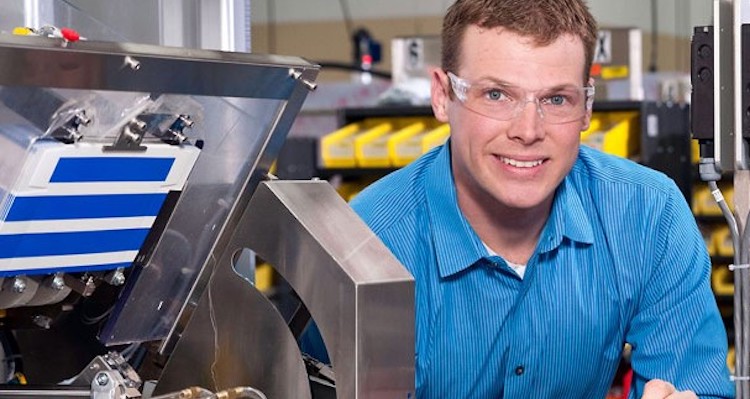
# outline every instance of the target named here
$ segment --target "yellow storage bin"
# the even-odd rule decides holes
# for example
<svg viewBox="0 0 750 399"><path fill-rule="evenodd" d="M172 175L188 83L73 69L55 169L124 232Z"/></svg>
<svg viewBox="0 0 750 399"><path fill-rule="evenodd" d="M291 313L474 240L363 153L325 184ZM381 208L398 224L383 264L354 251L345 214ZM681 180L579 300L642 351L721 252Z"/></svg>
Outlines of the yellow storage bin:
<svg viewBox="0 0 750 399"><path fill-rule="evenodd" d="M447 124L442 124L433 130L425 134L421 145L423 154L429 151L433 148L442 145L449 138L450 134L450 126Z"/></svg>
<svg viewBox="0 0 750 399"><path fill-rule="evenodd" d="M394 133L389 139L387 144L389 156L392 166L399 167L405 166L417 158L422 154L421 144L425 134L430 131L425 122L419 122L410 125Z"/></svg>
<svg viewBox="0 0 750 399"><path fill-rule="evenodd" d="M723 265L713 269L711 276L712 288L715 295L732 295L734 291L733 276L732 272L727 269L729 268Z"/></svg>
<svg viewBox="0 0 750 399"><path fill-rule="evenodd" d="M383 123L372 128L354 138L354 153L357 166L362 167L390 167L390 162L387 144L389 138L389 134L395 129L392 123Z"/></svg>
<svg viewBox="0 0 750 399"><path fill-rule="evenodd" d="M393 166L391 149L389 143L393 137L399 134L405 129L418 124L424 125L424 129L431 129L437 122L431 117L415 117L385 118L380 117L376 118L369 118L362 121L345 126L323 137L320 142L321 166L325 168L381 167L387 168Z"/></svg>
<svg viewBox="0 0 750 399"><path fill-rule="evenodd" d="M593 114L589 129L581 133L581 139L582 143L591 147L596 148L604 152L626 158L634 156L639 153L640 133L640 128L638 114L637 112L602 112Z"/></svg>
<svg viewBox="0 0 750 399"><path fill-rule="evenodd" d="M322 166L326 168L348 168L356 166L354 151L354 137L363 130L363 124L355 123L343 127L322 137L320 144L321 158Z"/></svg>

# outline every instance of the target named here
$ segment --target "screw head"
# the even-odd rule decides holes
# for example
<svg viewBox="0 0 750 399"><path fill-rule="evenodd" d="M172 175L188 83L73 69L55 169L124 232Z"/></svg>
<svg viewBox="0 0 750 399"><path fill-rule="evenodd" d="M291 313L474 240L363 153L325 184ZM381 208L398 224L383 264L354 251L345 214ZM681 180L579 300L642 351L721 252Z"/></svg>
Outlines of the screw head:
<svg viewBox="0 0 750 399"><path fill-rule="evenodd" d="M14 292L19 293L23 293L25 290L27 285L25 281L23 279L19 278L15 278L13 282L12 289Z"/></svg>
<svg viewBox="0 0 750 399"><path fill-rule="evenodd" d="M125 278L124 273L117 271L112 277L112 285L117 286L119 286L125 283Z"/></svg>
<svg viewBox="0 0 750 399"><path fill-rule="evenodd" d="M107 374L102 372L97 374L95 378L96 382L99 386L106 386L109 382L109 378Z"/></svg>
<svg viewBox="0 0 750 399"><path fill-rule="evenodd" d="M62 290L65 286L64 279L61 275L58 275L54 276L50 284L51 288L55 289L56 290Z"/></svg>

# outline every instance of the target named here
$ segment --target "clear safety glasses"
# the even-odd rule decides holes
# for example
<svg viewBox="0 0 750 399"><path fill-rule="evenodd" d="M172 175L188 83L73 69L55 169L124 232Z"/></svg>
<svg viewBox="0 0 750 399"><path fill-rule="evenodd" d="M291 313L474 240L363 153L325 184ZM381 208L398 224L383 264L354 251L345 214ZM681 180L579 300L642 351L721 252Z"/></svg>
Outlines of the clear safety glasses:
<svg viewBox="0 0 750 399"><path fill-rule="evenodd" d="M497 120L505 121L517 118L529 102L534 103L540 116L545 123L554 124L560 124L575 121L583 117L592 106L595 90L592 86L580 87L565 86L535 91L527 91L515 86L489 82L470 82L457 76L451 72L446 72L450 79L452 90L456 97L466 108L484 116Z"/></svg>

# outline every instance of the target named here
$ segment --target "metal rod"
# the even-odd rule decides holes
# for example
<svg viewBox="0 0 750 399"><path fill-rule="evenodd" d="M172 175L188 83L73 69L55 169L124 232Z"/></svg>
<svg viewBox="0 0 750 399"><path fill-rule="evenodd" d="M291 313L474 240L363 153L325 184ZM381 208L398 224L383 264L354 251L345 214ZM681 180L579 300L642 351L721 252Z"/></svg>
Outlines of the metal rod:
<svg viewBox="0 0 750 399"><path fill-rule="evenodd" d="M26 389L22 388L14 389L8 389L0 388L0 397L27 398L39 398L62 397L67 398L74 397L91 398L91 391L87 389L72 390L58 389Z"/></svg>

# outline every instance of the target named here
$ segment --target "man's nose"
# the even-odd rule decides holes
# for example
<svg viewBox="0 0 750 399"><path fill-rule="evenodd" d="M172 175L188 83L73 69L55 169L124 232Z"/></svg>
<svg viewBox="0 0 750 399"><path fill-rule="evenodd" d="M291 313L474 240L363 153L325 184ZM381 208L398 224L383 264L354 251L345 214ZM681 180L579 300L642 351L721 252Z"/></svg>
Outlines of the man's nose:
<svg viewBox="0 0 750 399"><path fill-rule="evenodd" d="M545 133L543 127L543 112L538 100L527 100L521 105L513 125L509 131L510 138L525 144L530 144L544 138Z"/></svg>

